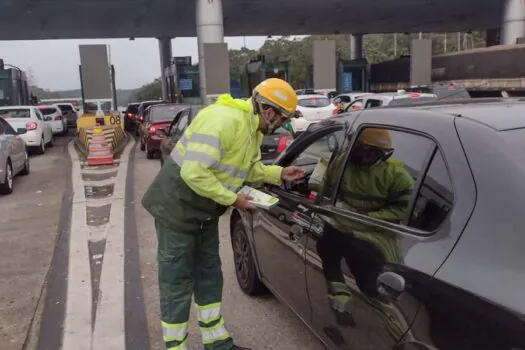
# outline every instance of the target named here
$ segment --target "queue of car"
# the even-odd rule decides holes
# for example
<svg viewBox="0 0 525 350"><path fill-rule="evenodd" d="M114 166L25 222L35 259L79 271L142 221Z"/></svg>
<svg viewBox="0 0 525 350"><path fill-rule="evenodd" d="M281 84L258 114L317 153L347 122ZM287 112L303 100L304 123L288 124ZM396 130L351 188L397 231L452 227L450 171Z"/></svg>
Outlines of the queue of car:
<svg viewBox="0 0 525 350"><path fill-rule="evenodd" d="M47 148L53 145L53 139L55 135L63 135L67 134L69 126L67 116L68 111L63 112L59 106L51 104L52 105L28 106L12 106L0 107L0 194L8 194L12 193L14 184L13 178L18 175L28 175L30 171L30 159L28 153L32 151L38 154L44 154Z"/></svg>

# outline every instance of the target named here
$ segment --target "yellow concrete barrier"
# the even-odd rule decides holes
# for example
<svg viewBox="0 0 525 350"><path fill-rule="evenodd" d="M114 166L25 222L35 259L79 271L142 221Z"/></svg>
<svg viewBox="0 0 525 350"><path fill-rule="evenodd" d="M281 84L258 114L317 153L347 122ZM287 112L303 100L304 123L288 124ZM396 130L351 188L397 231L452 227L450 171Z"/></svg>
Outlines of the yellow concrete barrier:
<svg viewBox="0 0 525 350"><path fill-rule="evenodd" d="M81 127L78 135L80 143L88 150L94 135L98 135L103 134L107 143L110 145L113 150L117 148L126 137L125 131L121 127L114 125L116 126L107 126L85 127Z"/></svg>
<svg viewBox="0 0 525 350"><path fill-rule="evenodd" d="M111 115L107 114L103 116L97 116L93 114L84 114L77 119L77 133L80 133L81 128L92 128L98 125L105 126L120 127L124 132L124 119L118 114Z"/></svg>

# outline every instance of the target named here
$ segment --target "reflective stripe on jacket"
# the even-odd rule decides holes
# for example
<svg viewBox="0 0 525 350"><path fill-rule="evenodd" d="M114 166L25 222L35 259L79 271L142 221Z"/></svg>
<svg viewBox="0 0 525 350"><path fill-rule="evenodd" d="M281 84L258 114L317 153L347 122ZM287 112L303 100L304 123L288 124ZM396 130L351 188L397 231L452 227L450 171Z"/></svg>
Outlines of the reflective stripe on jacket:
<svg viewBox="0 0 525 350"><path fill-rule="evenodd" d="M279 185L282 168L278 166L265 166L260 162L261 156L260 148L263 140L263 134L258 130L259 118L253 114L253 108L250 100L233 99L229 94L219 96L217 102L201 110L189 126L171 153L171 157L181 168L181 177L191 189L201 196L212 199L222 205L232 205L236 199L236 192L245 181L254 182L264 182Z"/></svg>
<svg viewBox="0 0 525 350"><path fill-rule="evenodd" d="M258 130L258 118L252 113L251 102L235 100L229 95L222 95L216 103L203 109L195 118L177 144L173 151L142 198L142 205L161 225L186 232L199 229L204 221L216 218L223 214L229 205L233 204L236 198L236 191L244 181L280 184L281 166L265 166L260 161L260 147L263 136Z"/></svg>

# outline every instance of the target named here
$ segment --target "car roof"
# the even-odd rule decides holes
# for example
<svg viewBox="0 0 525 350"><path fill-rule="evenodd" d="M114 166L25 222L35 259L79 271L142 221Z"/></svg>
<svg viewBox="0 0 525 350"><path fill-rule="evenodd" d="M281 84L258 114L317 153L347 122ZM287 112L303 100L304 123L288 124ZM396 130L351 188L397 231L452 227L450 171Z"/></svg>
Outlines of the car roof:
<svg viewBox="0 0 525 350"><path fill-rule="evenodd" d="M21 105L17 105L15 106L0 106L0 109L4 110L9 109L21 109L25 108L28 109L35 108L35 106Z"/></svg>
<svg viewBox="0 0 525 350"><path fill-rule="evenodd" d="M431 110L439 112L463 117L483 124L496 130L501 131L516 129L521 128L525 128L525 103L513 102L504 102L468 104L442 105L423 107L423 109Z"/></svg>
<svg viewBox="0 0 525 350"><path fill-rule="evenodd" d="M298 95L298 98L299 100L304 99L318 99L322 98L327 99L329 98L323 95L317 94L306 94L304 95Z"/></svg>

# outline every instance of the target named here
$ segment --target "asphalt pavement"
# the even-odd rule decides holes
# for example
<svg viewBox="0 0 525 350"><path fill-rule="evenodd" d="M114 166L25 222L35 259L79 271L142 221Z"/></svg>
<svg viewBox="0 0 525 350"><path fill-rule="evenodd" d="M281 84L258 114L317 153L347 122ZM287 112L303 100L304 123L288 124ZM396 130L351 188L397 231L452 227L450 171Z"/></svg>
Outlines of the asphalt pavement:
<svg viewBox="0 0 525 350"><path fill-rule="evenodd" d="M13 195L0 197L0 299L0 349L5 350L51 350L64 349L159 350L164 349L160 327L160 315L156 259L156 239L153 220L140 204L144 192L153 180L160 167L159 160L148 160L137 144L132 143L125 150L118 166L95 169L84 168L70 144L71 137L55 138L55 145L43 156L31 156L31 175L15 179ZM238 344L256 349L288 349L321 350L323 346L291 311L272 296L252 298L243 294L236 282L227 216L220 222L221 254L224 276L223 313L228 329ZM192 314L188 349L203 349L194 310Z"/></svg>
<svg viewBox="0 0 525 350"><path fill-rule="evenodd" d="M14 191L11 195L0 196L0 349L5 350L16 350L33 347L38 333L40 309L36 307L42 304L45 286L60 226L62 204L69 186L71 168L67 148L71 137L54 137L54 147L49 148L44 155L30 155L30 175L14 178Z"/></svg>
<svg viewBox="0 0 525 350"><path fill-rule="evenodd" d="M242 346L250 347L255 350L267 349L280 350L321 350L325 347L315 338L301 321L283 304L271 295L255 298L245 295L238 286L235 275L229 231L229 219L226 214L220 221L221 255L224 278L223 303L222 312L228 328L235 342ZM160 162L156 160L147 160L145 154L137 146L135 154L134 164L135 214L140 251L141 273L149 337L150 350L164 350L160 326L160 312L157 282L156 249L156 239L153 221L151 217L142 207L140 203L143 194L154 178L160 168ZM189 342L189 350L201 350L200 338L195 311L192 309Z"/></svg>

